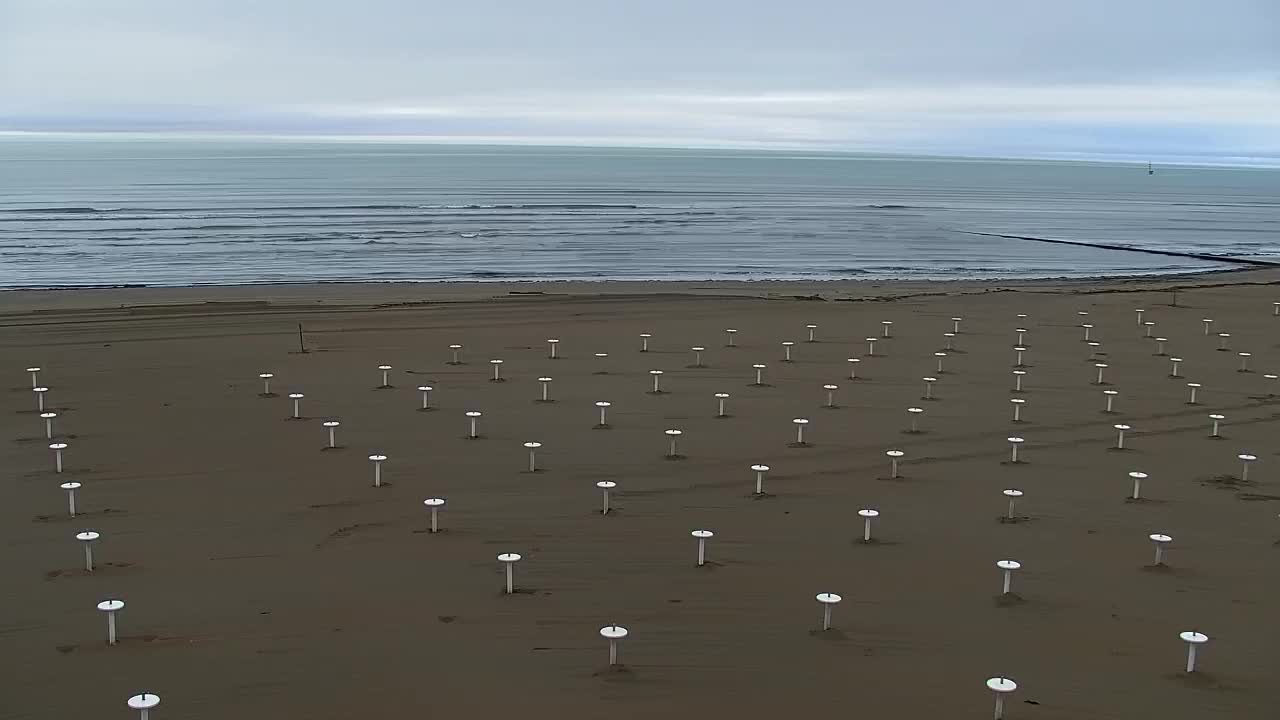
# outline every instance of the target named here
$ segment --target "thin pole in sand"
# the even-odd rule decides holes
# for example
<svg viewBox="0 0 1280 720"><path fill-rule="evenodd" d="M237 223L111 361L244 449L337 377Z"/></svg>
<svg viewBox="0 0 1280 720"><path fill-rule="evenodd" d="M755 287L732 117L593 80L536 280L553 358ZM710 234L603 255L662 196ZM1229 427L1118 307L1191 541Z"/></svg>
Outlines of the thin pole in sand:
<svg viewBox="0 0 1280 720"><path fill-rule="evenodd" d="M1168 339L1164 337L1155 338L1157 345L1157 351L1154 356L1161 357L1168 356L1165 348L1168 341Z"/></svg>
<svg viewBox="0 0 1280 720"><path fill-rule="evenodd" d="M600 361L602 369L595 371L595 374L599 375L608 374L607 365L604 364L610 354L606 353L598 352L593 355Z"/></svg>
<svg viewBox="0 0 1280 720"><path fill-rule="evenodd" d="M549 359L558 359L557 353L557 349L560 339L550 338L546 341L549 347Z"/></svg>
<svg viewBox="0 0 1280 720"><path fill-rule="evenodd" d="M116 599L109 599L96 604L98 610L107 614L108 630L108 645L113 646L117 644L117 632L116 613L124 608L125 604L123 601Z"/></svg>
<svg viewBox="0 0 1280 720"><path fill-rule="evenodd" d="M292 402L292 414L290 418L292 420L301 420L300 411L300 401L306 396L302 393L298 393L290 393L288 396Z"/></svg>
<svg viewBox="0 0 1280 720"><path fill-rule="evenodd" d="M705 552L707 540L715 535L712 531L700 529L691 532L692 537L696 538L698 542L697 555L697 566L701 567L705 565Z"/></svg>
<svg viewBox="0 0 1280 720"><path fill-rule="evenodd" d="M1087 362L1096 362L1100 359L1099 356L1100 352L1099 349L1102 343L1095 341L1091 341L1085 344L1087 344L1090 350L1090 354L1086 359Z"/></svg>
<svg viewBox="0 0 1280 720"><path fill-rule="evenodd" d="M1011 521L1015 519L1015 506L1016 500L1024 495L1023 491L1016 489L1006 489L1002 491L1003 495L1008 498L1008 505L1006 519Z"/></svg>
<svg viewBox="0 0 1280 720"><path fill-rule="evenodd" d="M505 567L505 594L514 594L514 573L513 566L522 559L522 555L515 553L502 553L497 556L498 561Z"/></svg>
<svg viewBox="0 0 1280 720"><path fill-rule="evenodd" d="M791 421L796 425L797 434L796 441L790 444L791 447L808 447L809 445L804 440L804 431L805 427L810 421L805 418L795 418Z"/></svg>
<svg viewBox="0 0 1280 720"><path fill-rule="evenodd" d="M1207 336L1210 335L1212 325L1214 320L1210 318L1202 318L1203 328L1203 335Z"/></svg>
<svg viewBox="0 0 1280 720"><path fill-rule="evenodd" d="M276 396L271 390L270 386L272 378L274 377L273 373L265 372L258 375L258 376L263 382L263 390L259 395L260 397L267 398Z"/></svg>
<svg viewBox="0 0 1280 720"><path fill-rule="evenodd" d="M1189 388L1189 399L1187 403L1191 405L1199 404L1196 399L1197 391L1202 385L1200 383L1190 382L1185 385Z"/></svg>
<svg viewBox="0 0 1280 720"><path fill-rule="evenodd" d="M489 361L493 369L493 377L489 379L489 382L500 383L505 381L500 374L501 365L505 362L500 359L492 359Z"/></svg>
<svg viewBox="0 0 1280 720"><path fill-rule="evenodd" d="M1011 585L1013 572L1020 569L1021 565L1018 561L1005 559L999 561L995 564L1002 572L1003 577L1002 586L1002 594L1007 595L1011 592Z"/></svg>
<svg viewBox="0 0 1280 720"><path fill-rule="evenodd" d="M375 389L388 389L393 386L389 383L389 373L393 368L389 365L384 364L377 367L377 368L381 373L381 384Z"/></svg>
<svg viewBox="0 0 1280 720"><path fill-rule="evenodd" d="M695 355L694 364L689 367L696 368L705 368L706 366L702 360L702 353L707 349L703 346L694 346L690 348Z"/></svg>
<svg viewBox="0 0 1280 720"><path fill-rule="evenodd" d="M795 343L792 341L784 341L781 343L784 348L784 355L783 362L792 362L791 350Z"/></svg>
<svg viewBox="0 0 1280 720"><path fill-rule="evenodd" d="M652 336L652 333L643 333L639 335L642 341L642 346L640 352L649 352L649 340Z"/></svg>
<svg viewBox="0 0 1280 720"><path fill-rule="evenodd" d="M940 375L945 374L944 365L944 360L947 355L945 352L936 352L932 354L937 358L937 366L936 373Z"/></svg>
<svg viewBox="0 0 1280 720"><path fill-rule="evenodd" d="M755 474L755 496L765 495L763 487L765 474L770 470L770 466L762 464L755 464L750 468Z"/></svg>
<svg viewBox="0 0 1280 720"><path fill-rule="evenodd" d="M523 443L523 445L528 451L528 472L533 473L538 472L536 461L536 450L542 446L542 443L533 441Z"/></svg>
<svg viewBox="0 0 1280 720"><path fill-rule="evenodd" d="M727 393L720 392L713 395L717 398L718 404L718 409L716 417L722 419L730 416L726 413L725 404L726 400L731 396Z"/></svg>
<svg viewBox="0 0 1280 720"><path fill-rule="evenodd" d="M323 426L327 429L328 435L328 444L326 449L337 449L336 440L336 430L340 425L340 421L324 421Z"/></svg>
<svg viewBox="0 0 1280 720"><path fill-rule="evenodd" d="M917 434L921 432L918 428L918 419L923 414L924 410L918 407L909 407L907 410L910 416L910 425L907 432L911 434Z"/></svg>
<svg viewBox="0 0 1280 720"><path fill-rule="evenodd" d="M944 350L948 352L954 351L954 339L957 333L951 332L942 333L945 339L946 337Z"/></svg>
<svg viewBox="0 0 1280 720"><path fill-rule="evenodd" d="M863 518L864 524L862 540L863 543L869 543L873 540L871 530L873 520L880 515L879 511L874 509L862 509L858 511L858 515Z"/></svg>
<svg viewBox="0 0 1280 720"><path fill-rule="evenodd" d="M1095 367L1097 370L1095 385L1103 385L1107 384L1104 380L1104 370L1110 366L1105 363L1095 363Z"/></svg>
<svg viewBox="0 0 1280 720"><path fill-rule="evenodd" d="M686 457L678 453L677 448L678 439L684 432L678 429L668 429L663 432L669 439L669 451L665 457L669 460L681 459Z"/></svg>
<svg viewBox="0 0 1280 720"><path fill-rule="evenodd" d="M835 392L838 390L839 386L835 384L826 384L822 386L827 392L827 400L824 406L829 409L834 409L838 407L835 403Z"/></svg>
<svg viewBox="0 0 1280 720"><path fill-rule="evenodd" d="M753 364L752 366L755 371L755 381L753 385L758 387L762 387L766 384L763 382L763 371L768 367L764 364Z"/></svg>
<svg viewBox="0 0 1280 720"><path fill-rule="evenodd" d="M1207 635L1196 631L1184 631L1178 635L1187 645L1187 650L1186 673L1190 673L1195 672L1195 668L1197 652L1197 646L1208 642L1209 639Z"/></svg>
<svg viewBox="0 0 1280 720"><path fill-rule="evenodd" d="M38 378L38 374L42 368L40 367L26 367L26 372L30 374L33 389L39 386Z"/></svg>
<svg viewBox="0 0 1280 720"><path fill-rule="evenodd" d="M480 437L477 433L477 424L478 420L483 414L479 411L468 411L464 414L469 420L469 432L467 438L472 440L477 439Z"/></svg>
<svg viewBox="0 0 1280 720"><path fill-rule="evenodd" d="M1171 365L1172 365L1169 377L1174 378L1180 378L1183 376L1179 374L1179 367L1183 360L1181 357L1170 357Z"/></svg>
<svg viewBox="0 0 1280 720"><path fill-rule="evenodd" d="M891 337L891 328L893 324L893 321L883 320L885 321L881 321L882 329L882 337L887 338Z"/></svg>
<svg viewBox="0 0 1280 720"><path fill-rule="evenodd" d="M1015 436L1007 437L1007 440L1010 444L1011 450L1010 463L1015 464L1019 464L1022 462L1019 458L1019 446L1025 442L1024 438Z"/></svg>
<svg viewBox="0 0 1280 720"><path fill-rule="evenodd" d="M1156 323L1152 321L1146 321L1142 323L1145 329L1144 337L1151 338Z"/></svg>
<svg viewBox="0 0 1280 720"><path fill-rule="evenodd" d="M554 402L549 395L549 388L550 384L553 380L553 378L548 376L538 377L537 379L541 386L541 396L536 402L547 403Z"/></svg>
<svg viewBox="0 0 1280 720"><path fill-rule="evenodd" d="M1172 542L1173 538L1165 534L1156 533L1148 536L1155 546L1154 559L1153 566L1159 567L1164 565L1163 558L1164 546Z"/></svg>
<svg viewBox="0 0 1280 720"><path fill-rule="evenodd" d="M45 395L50 389L42 386L33 388L33 392L36 394L37 400L37 410L42 413L46 411L45 400Z"/></svg>
<svg viewBox="0 0 1280 720"><path fill-rule="evenodd" d="M1124 450L1124 440L1126 431L1130 430L1132 426L1125 424L1116 424L1112 426L1118 433L1116 445L1114 449L1119 450Z"/></svg>
<svg viewBox="0 0 1280 720"><path fill-rule="evenodd" d="M856 370L858 365L861 361L859 358L847 358L847 362L849 365L849 380L857 380Z"/></svg>
<svg viewBox="0 0 1280 720"><path fill-rule="evenodd" d="M1252 354L1248 352L1238 352L1237 354L1241 360L1241 364L1237 371L1241 373L1247 373L1251 372L1248 367L1248 361Z"/></svg>
<svg viewBox="0 0 1280 720"><path fill-rule="evenodd" d="M1149 477L1147 473L1136 471L1132 471L1127 474L1133 481L1130 500L1135 501L1141 501L1140 490L1142 480L1146 479Z"/></svg>
<svg viewBox="0 0 1280 720"><path fill-rule="evenodd" d="M445 364L457 366L464 363L460 360L460 352L464 346L460 344L452 344L448 346L451 352L451 360Z"/></svg>
<svg viewBox="0 0 1280 720"><path fill-rule="evenodd" d="M1273 316L1280 316L1280 302L1273 302Z"/></svg>
<svg viewBox="0 0 1280 720"><path fill-rule="evenodd" d="M53 450L55 454L55 465L56 473L63 473L63 451L68 447L67 443L61 442L54 443L49 444L49 448Z"/></svg>
<svg viewBox="0 0 1280 720"><path fill-rule="evenodd" d="M1116 390L1104 390L1103 392L1106 402L1104 413L1111 414L1115 412L1113 408L1113 402L1118 393Z"/></svg>
<svg viewBox="0 0 1280 720"><path fill-rule="evenodd" d="M1004 700L1004 696L1013 692L1017 689L1017 684L1012 680L1001 677L987 679L986 686L994 693L995 700L994 711L994 720L1002 720L1003 716Z"/></svg>
<svg viewBox="0 0 1280 720"><path fill-rule="evenodd" d="M1139 308L1135 309L1136 315L1136 321L1138 326L1141 327L1143 323L1143 315L1146 310Z"/></svg>
<svg viewBox="0 0 1280 720"><path fill-rule="evenodd" d="M1026 366L1023 360L1023 355L1028 349L1024 346L1014 346L1014 350L1016 354L1016 358L1014 366L1016 368L1024 368Z"/></svg>
<svg viewBox="0 0 1280 720"><path fill-rule="evenodd" d="M73 518L76 517L76 506L75 491L81 487L81 483L77 482L68 482L60 484L60 488L67 491L68 501L68 509L69 517Z"/></svg>
<svg viewBox="0 0 1280 720"><path fill-rule="evenodd" d="M418 411L429 411L435 409L430 406L430 394L434 388L428 385L417 386L417 390L422 393L422 398L421 405Z"/></svg>
<svg viewBox="0 0 1280 720"><path fill-rule="evenodd" d="M958 316L956 317L952 317L951 320L953 324L953 328L952 332L959 334L960 332L959 326L961 321L963 320L963 317Z"/></svg>
<svg viewBox="0 0 1280 720"><path fill-rule="evenodd" d="M653 395L663 394L663 392L660 388L660 378L665 373L661 370L650 370L649 373L653 379L653 389L648 393Z"/></svg>
<svg viewBox="0 0 1280 720"><path fill-rule="evenodd" d="M1249 468L1250 464L1257 460L1257 456L1247 453L1243 453L1236 456L1242 461L1241 483L1248 483Z"/></svg>
<svg viewBox="0 0 1280 720"><path fill-rule="evenodd" d="M429 532L433 534L439 532L438 521L438 511L446 504L446 500L442 498L430 498L423 501L424 505L429 508L431 516Z"/></svg>
<svg viewBox="0 0 1280 720"><path fill-rule="evenodd" d="M1224 332L1218 332L1219 344L1216 350L1225 352L1230 350L1228 344L1231 334Z"/></svg>
<svg viewBox="0 0 1280 720"><path fill-rule="evenodd" d="M94 562L92 544L100 538L100 533L90 530L86 530L75 535L75 539L82 542L85 560L85 568L87 572L94 572Z"/></svg>
<svg viewBox="0 0 1280 720"><path fill-rule="evenodd" d="M610 491L617 487L617 483L612 481L600 481L595 484L597 488L601 489L602 493L602 515L608 515L610 511Z"/></svg>
<svg viewBox="0 0 1280 720"><path fill-rule="evenodd" d="M1013 373L1015 381L1013 392L1023 393L1023 378L1027 373L1023 370L1014 370Z"/></svg>
<svg viewBox="0 0 1280 720"><path fill-rule="evenodd" d="M891 466L890 469L890 479L897 479L900 477L899 472L899 460L904 457L904 452L900 450L894 450L890 450L885 453L890 459Z"/></svg>
<svg viewBox="0 0 1280 720"><path fill-rule="evenodd" d="M937 377L926 376L921 379L925 384L924 389L925 387L924 393L921 399L923 400L930 401L935 400L932 389L933 384L937 382Z"/></svg>
<svg viewBox="0 0 1280 720"><path fill-rule="evenodd" d="M809 324L805 326L808 331L808 337L806 342L813 343L818 342L816 338L816 330L819 326L815 324Z"/></svg>
<svg viewBox="0 0 1280 720"><path fill-rule="evenodd" d="M1221 438L1220 431L1220 425L1221 421L1225 420L1225 415L1216 413L1212 413L1207 416L1211 419L1211 431L1208 437L1217 438Z"/></svg>
<svg viewBox="0 0 1280 720"><path fill-rule="evenodd" d="M52 427L53 419L57 417L57 413L49 412L40 413L40 416L44 421L46 432L46 439L53 439L53 429Z"/></svg>
<svg viewBox="0 0 1280 720"><path fill-rule="evenodd" d="M139 720L149 720L149 711L160 704L160 697L152 693L146 692L130 697L127 702L128 707L139 711Z"/></svg>
<svg viewBox="0 0 1280 720"><path fill-rule="evenodd" d="M1013 407L1013 416L1012 421L1015 423L1020 423L1024 421L1021 418L1021 408L1026 402L1026 400L1022 398L1013 398L1009 400Z"/></svg>
<svg viewBox="0 0 1280 720"><path fill-rule="evenodd" d="M1280 376L1273 374L1264 374L1263 377L1266 382L1267 391L1266 396L1268 398L1276 396L1273 390L1273 386L1276 380L1280 378Z"/></svg>
<svg viewBox="0 0 1280 720"><path fill-rule="evenodd" d="M611 405L611 403L606 401L598 401L594 404L599 410L599 422L595 427L595 429L606 429L610 427L607 422L606 417L606 411Z"/></svg>
<svg viewBox="0 0 1280 720"><path fill-rule="evenodd" d="M726 333L726 347L736 347L735 342L735 335L737 334L738 330L730 328L726 328L724 332Z"/></svg>
<svg viewBox="0 0 1280 720"><path fill-rule="evenodd" d="M374 487L381 487L382 483L382 470L381 472L382 463L388 459L387 456L379 454L372 454L367 457L374 464Z"/></svg>
<svg viewBox="0 0 1280 720"><path fill-rule="evenodd" d="M1080 326L1084 329L1083 338L1083 342L1089 342L1091 339L1091 331L1095 325L1089 324L1083 324Z"/></svg>
<svg viewBox="0 0 1280 720"><path fill-rule="evenodd" d="M875 356L875 345L877 338L873 337L864 338L868 344L868 357Z"/></svg>
<svg viewBox="0 0 1280 720"><path fill-rule="evenodd" d="M617 656L617 647L618 641L627 637L630 632L624 627L614 625L610 625L601 628L599 631L600 635L609 641L609 666L613 667L618 665Z"/></svg>
<svg viewBox="0 0 1280 720"><path fill-rule="evenodd" d="M1025 340L1025 335L1028 331L1024 328L1015 328L1015 332L1017 333L1017 341L1014 345L1021 346L1025 345L1024 338Z"/></svg>
<svg viewBox="0 0 1280 720"><path fill-rule="evenodd" d="M826 631L831 628L832 612L834 605L838 604L842 599L840 595L828 592L820 593L815 596L816 600L823 606L823 615L822 630Z"/></svg>

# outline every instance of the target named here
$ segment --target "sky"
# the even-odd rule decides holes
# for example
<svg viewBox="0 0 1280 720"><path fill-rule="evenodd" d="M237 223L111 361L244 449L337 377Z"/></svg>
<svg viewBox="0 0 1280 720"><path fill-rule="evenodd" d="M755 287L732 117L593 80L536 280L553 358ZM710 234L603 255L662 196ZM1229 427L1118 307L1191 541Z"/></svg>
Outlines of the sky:
<svg viewBox="0 0 1280 720"><path fill-rule="evenodd" d="M1027 156L1280 161L1280 0L679 0L0 0L0 132L369 136L469 142L784 148Z"/></svg>

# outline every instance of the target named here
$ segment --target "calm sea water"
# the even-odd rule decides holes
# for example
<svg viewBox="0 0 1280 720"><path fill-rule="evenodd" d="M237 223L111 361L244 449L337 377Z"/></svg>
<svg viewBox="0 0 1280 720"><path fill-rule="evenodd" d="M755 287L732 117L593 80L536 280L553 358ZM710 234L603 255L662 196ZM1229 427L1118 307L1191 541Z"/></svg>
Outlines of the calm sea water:
<svg viewBox="0 0 1280 720"><path fill-rule="evenodd" d="M480 147L244 141L64 141L0 139L0 287L171 285L351 280L726 279L931 278L1088 276L1214 269L1221 263L967 235L965 231L1006 233L1233 256L1280 258L1280 170L1159 166L1154 176L1133 165L818 154L612 149Z"/></svg>

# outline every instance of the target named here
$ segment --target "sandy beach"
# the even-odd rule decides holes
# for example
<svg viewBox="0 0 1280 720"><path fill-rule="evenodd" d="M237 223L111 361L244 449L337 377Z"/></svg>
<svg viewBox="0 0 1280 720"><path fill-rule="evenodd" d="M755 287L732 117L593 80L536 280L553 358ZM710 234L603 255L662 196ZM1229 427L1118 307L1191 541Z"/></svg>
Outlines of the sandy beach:
<svg viewBox="0 0 1280 720"><path fill-rule="evenodd" d="M164 698L152 719L519 717L533 718L776 717L781 713L913 719L992 717L991 676L1017 680L1004 714L1011 720L1273 718L1280 703L1273 601L1280 593L1280 458L1275 446L1280 364L1277 271L1099 282L369 284L0 293L0 367L5 368L1 565L8 570L0 629L8 675L0 716L14 720L132 716L122 700L145 689ZM27 367L39 366L55 437L47 440ZM96 602L122 598L118 645L106 646L106 621ZM1195 674L1184 674L1186 630L1206 633ZM611 670L602 625L628 627ZM1014 393L1017 328L1025 328L1023 393ZM75 533L100 531L89 574ZM510 596L496 555L521 553ZM830 630L822 631L821 592L840 593ZM1000 559L1018 560L1011 596L1001 596ZM429 533L428 497L446 498L438 533ZM697 567L695 529L711 529L706 565ZM1163 566L1153 567L1153 532L1170 535ZM769 464L762 497L755 495L754 463ZM338 420L338 450L328 450L324 420ZM866 544L859 509L879 510ZM72 519L61 482L79 482ZM679 429L679 459L668 459L668 429ZM478 439L468 439L468 410L481 411ZM599 481L618 483L604 516ZM1005 488L1024 491L1009 523ZM597 429L597 401L608 401L608 429ZM67 443L59 475L49 442ZM376 489L371 454L387 455ZM291 420L291 392L303 393L299 420ZM964 317L938 372L954 317ZM1210 437L1210 413L1224 414L1219 437ZM431 411L421 412L421 385L431 385ZM896 479L885 451L904 452ZM490 359L502 359L502 383L493 383ZM805 418L804 447L795 447L797 418ZM1133 502L1132 471L1148 474ZM541 442L531 474L526 441ZM450 365L450 344L461 344L462 365ZM1011 464L1009 436L1026 438ZM1243 481L1240 453L1257 456ZM1130 425L1121 451L1113 424ZM259 397L268 371L274 397ZM723 419L714 393L729 393ZM908 407L922 408L914 434ZM1201 383L1194 406L1185 383Z"/></svg>

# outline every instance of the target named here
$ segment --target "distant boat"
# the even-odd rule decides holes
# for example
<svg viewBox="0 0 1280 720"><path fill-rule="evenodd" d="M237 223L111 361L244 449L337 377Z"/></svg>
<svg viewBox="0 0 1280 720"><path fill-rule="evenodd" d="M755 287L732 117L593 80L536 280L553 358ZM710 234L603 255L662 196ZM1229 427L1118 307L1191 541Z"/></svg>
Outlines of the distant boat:
<svg viewBox="0 0 1280 720"><path fill-rule="evenodd" d="M1154 171L1151 162L1148 162L1147 173L1149 176L1154 174Z"/></svg>
<svg viewBox="0 0 1280 720"><path fill-rule="evenodd" d="M473 232L463 232L465 233L460 233L460 237L465 238L475 238L479 236L479 233Z"/></svg>

